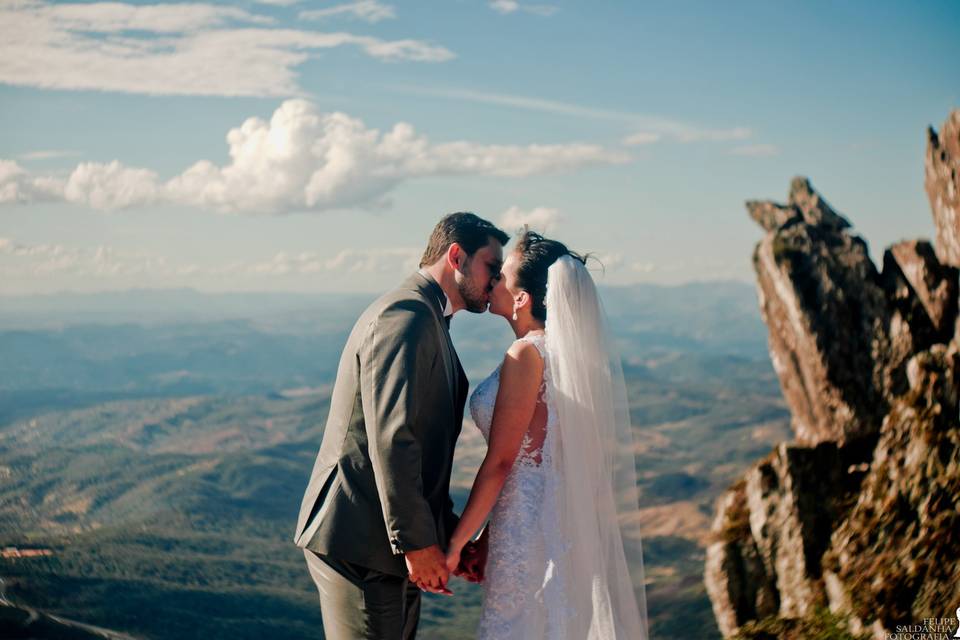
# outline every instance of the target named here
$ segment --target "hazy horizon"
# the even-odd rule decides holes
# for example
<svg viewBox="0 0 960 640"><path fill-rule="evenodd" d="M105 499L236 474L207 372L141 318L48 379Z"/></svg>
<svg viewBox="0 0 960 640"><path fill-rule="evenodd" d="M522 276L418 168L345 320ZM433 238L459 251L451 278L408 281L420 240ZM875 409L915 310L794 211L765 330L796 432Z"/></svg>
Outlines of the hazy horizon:
<svg viewBox="0 0 960 640"><path fill-rule="evenodd" d="M190 286L160 286L155 287L137 286L121 289L63 290L44 292L13 293L0 291L0 298L18 298L68 296L89 296L130 293L187 292L208 295L230 294L245 295L335 296L364 295L374 295L388 291L391 287L356 290L275 290L261 289L239 290L211 290ZM730 278L712 280L708 279L687 281L674 283L639 282L616 284L596 283L603 290L614 290L641 287L677 288L707 286L738 285L755 289L755 282ZM394 286L399 285L403 279L396 281Z"/></svg>

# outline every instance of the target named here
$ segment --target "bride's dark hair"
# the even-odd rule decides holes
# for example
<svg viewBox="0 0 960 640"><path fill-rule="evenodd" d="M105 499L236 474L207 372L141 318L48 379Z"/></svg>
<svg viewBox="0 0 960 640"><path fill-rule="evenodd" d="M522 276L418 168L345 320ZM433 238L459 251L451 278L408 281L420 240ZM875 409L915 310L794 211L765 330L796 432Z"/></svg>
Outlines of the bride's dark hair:
<svg viewBox="0 0 960 640"><path fill-rule="evenodd" d="M562 242L545 238L536 232L525 229L520 236L515 250L520 258L517 274L517 286L525 291L531 296L532 302L531 311L534 318L545 322L547 311L545 305L547 286L547 273L550 266L563 256L569 256L585 264L588 257L569 250Z"/></svg>

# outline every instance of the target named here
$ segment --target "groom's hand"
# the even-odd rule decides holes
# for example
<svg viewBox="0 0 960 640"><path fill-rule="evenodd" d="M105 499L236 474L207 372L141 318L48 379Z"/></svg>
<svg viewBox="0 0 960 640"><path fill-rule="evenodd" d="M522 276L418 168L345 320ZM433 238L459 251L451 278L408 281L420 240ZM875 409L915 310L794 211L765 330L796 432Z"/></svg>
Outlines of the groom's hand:
<svg viewBox="0 0 960 640"><path fill-rule="evenodd" d="M446 565L446 557L437 544L423 549L405 552L405 560L409 575L409 580L418 586L421 590L446 595L453 595L446 587L449 576L449 572Z"/></svg>

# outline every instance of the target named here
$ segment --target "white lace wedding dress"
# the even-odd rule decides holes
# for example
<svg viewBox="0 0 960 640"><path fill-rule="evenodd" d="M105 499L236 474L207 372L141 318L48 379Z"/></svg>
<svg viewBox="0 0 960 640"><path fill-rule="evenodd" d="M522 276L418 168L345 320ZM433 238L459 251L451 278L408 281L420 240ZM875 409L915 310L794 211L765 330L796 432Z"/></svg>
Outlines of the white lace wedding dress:
<svg viewBox="0 0 960 640"><path fill-rule="evenodd" d="M551 456L551 437L557 418L551 399L551 387L543 335L531 335L520 339L536 346L544 360L544 375L538 400L538 411L546 410L546 420L534 421L525 436L513 468L491 513L489 527L489 549L484 581L484 601L477 637L481 640L523 640L563 637L562 628L566 609L563 594L562 577L557 575L553 558L563 551L562 541L558 539L555 505L557 479ZM500 378L500 367L478 385L470 399L470 410L474 421L488 443Z"/></svg>
<svg viewBox="0 0 960 640"><path fill-rule="evenodd" d="M621 364L592 279L582 262L565 255L548 268L546 307L549 311L544 334L520 338L536 346L545 363L537 406L515 462L490 516L489 547L484 583L485 595L478 632L480 640L644 640L648 637L642 552L639 534L630 524L638 509L634 450L626 391ZM470 400L471 415L488 442L500 379L500 368L478 385Z"/></svg>

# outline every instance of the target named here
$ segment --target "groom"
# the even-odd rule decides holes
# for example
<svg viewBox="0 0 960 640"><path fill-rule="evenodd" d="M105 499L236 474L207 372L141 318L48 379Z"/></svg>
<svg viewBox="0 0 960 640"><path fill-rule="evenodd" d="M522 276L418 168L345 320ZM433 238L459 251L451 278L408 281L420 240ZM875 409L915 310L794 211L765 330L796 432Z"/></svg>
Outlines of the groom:
<svg viewBox="0 0 960 640"><path fill-rule="evenodd" d="M502 230L469 212L446 215L434 229L416 274L369 306L354 326L342 354L322 442L302 504L294 540L304 551L310 573L318 588L326 639L414 639L419 618L420 590L448 594L445 548L457 522L449 492L454 447L461 428L468 383L448 333L449 318L461 308L479 314L487 309L489 295L500 276L503 246L510 239ZM462 565L456 573L477 578Z"/></svg>

